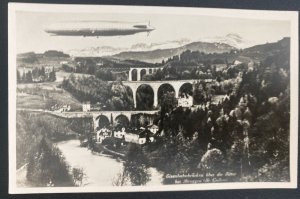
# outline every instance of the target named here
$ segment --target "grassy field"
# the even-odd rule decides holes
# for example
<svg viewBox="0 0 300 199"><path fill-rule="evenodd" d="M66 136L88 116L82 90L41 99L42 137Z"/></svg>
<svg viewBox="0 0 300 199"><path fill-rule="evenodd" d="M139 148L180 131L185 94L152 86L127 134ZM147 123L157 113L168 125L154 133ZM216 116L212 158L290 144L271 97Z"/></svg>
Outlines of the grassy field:
<svg viewBox="0 0 300 199"><path fill-rule="evenodd" d="M17 108L43 109L48 109L52 106L56 104L60 106L66 105L70 105L72 111L76 111L81 110L81 103L72 96L71 94L64 90L56 87L56 83L52 83L44 83L36 85L34 84L28 84L18 85L17 88Z"/></svg>
<svg viewBox="0 0 300 199"><path fill-rule="evenodd" d="M61 69L60 71L56 72L56 82L62 82L64 78L68 78L71 74L72 73L62 71ZM94 76L89 74L74 73L73 73L75 77L85 77Z"/></svg>
<svg viewBox="0 0 300 199"><path fill-rule="evenodd" d="M46 66L52 66L56 69L60 68L61 66L61 62L68 62L68 65L73 65L73 62L71 58L65 57L46 57L42 56L44 57L38 57L36 61L36 62L31 63L25 62L21 59L17 59L17 66L20 67L28 67L30 68Z"/></svg>
<svg viewBox="0 0 300 199"><path fill-rule="evenodd" d="M46 105L47 105L47 101L43 99L43 97L42 96L26 94L18 94L17 97L17 108L22 108L39 109L45 109Z"/></svg>
<svg viewBox="0 0 300 199"><path fill-rule="evenodd" d="M60 85L64 78L68 78L71 73L64 72L59 70L56 74L56 82L29 83L31 84L17 84L17 108L43 109L47 109L55 104L60 106L65 105L70 105L72 111L77 111L82 109L81 103L77 100L68 92L63 89L59 88L59 84ZM73 74L77 77L86 76L91 76L86 74Z"/></svg>

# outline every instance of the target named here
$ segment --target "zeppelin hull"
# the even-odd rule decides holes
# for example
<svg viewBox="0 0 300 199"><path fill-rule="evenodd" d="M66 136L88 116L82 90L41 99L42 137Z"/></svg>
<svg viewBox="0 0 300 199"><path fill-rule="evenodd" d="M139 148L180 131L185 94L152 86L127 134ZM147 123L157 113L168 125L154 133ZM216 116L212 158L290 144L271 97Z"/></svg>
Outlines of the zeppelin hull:
<svg viewBox="0 0 300 199"><path fill-rule="evenodd" d="M54 31L46 31L49 33L53 36L115 36L130 35L142 32L149 32L151 31L141 30L104 30L106 31L98 30L56 30Z"/></svg>
<svg viewBox="0 0 300 199"><path fill-rule="evenodd" d="M71 23L61 23L55 24L46 29L45 32L49 33L50 35L63 36L113 36L132 35L138 33L144 32L148 32L148 33L154 30L154 28L150 27L150 25L141 24L119 23L97 22L73 22Z"/></svg>

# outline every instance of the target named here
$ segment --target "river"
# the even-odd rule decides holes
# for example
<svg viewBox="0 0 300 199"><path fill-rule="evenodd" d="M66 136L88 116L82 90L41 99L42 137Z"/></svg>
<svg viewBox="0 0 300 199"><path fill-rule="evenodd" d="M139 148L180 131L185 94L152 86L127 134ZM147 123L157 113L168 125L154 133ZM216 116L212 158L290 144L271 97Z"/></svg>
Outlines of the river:
<svg viewBox="0 0 300 199"><path fill-rule="evenodd" d="M80 146L79 140L70 140L66 141L60 142L56 144L66 158L66 162L73 168L82 168L86 176L84 181L83 186L89 186L93 187L102 186L112 186L112 182L118 173L122 171L123 166L122 162L119 161L109 156L100 154L95 154L86 148ZM146 186L151 185L160 185L162 181L162 174L158 172L155 168L150 168L149 170L151 174L151 179Z"/></svg>

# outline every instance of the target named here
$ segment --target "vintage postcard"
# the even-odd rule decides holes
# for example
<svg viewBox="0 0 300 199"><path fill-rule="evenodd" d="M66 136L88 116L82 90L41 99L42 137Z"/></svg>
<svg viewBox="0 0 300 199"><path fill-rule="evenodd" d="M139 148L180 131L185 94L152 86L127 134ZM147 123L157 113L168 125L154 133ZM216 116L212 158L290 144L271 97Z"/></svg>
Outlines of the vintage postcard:
<svg viewBox="0 0 300 199"><path fill-rule="evenodd" d="M35 4L9 3L9 10L9 162L9 190L10 194L25 193L99 192L172 191L230 189L297 188L298 94L298 11L271 11L170 7Z"/></svg>

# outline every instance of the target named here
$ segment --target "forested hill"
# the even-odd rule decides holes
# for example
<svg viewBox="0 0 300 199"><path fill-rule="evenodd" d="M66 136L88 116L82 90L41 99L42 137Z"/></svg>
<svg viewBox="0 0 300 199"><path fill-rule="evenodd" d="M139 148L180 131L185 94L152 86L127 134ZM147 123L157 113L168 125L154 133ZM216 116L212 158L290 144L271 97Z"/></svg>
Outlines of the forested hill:
<svg viewBox="0 0 300 199"><path fill-rule="evenodd" d="M289 37L285 37L277 42L272 43L268 43L260 45L258 45L248 48L244 49L242 53L243 56L246 56L256 60L262 60L269 56L273 56L279 53L289 53L290 49L290 39Z"/></svg>
<svg viewBox="0 0 300 199"><path fill-rule="evenodd" d="M227 44L219 43L195 42L176 48L164 49L160 49L149 51L145 51L133 52L135 51L122 52L111 57L126 60L124 59L131 60L137 60L155 63L156 62L160 62L165 59L171 58L171 57L179 55L186 51L197 51L202 54L206 54L208 58L215 57L222 58L231 57L237 58L239 56L244 57L248 57L257 61L264 60L267 56L271 56L279 52L285 52L289 51L290 41L290 37L285 37L277 42L261 44L262 45L256 45L252 47L246 48L241 51L236 51L237 49ZM235 52L233 51L239 52L234 56L230 56L231 52Z"/></svg>
<svg viewBox="0 0 300 199"><path fill-rule="evenodd" d="M222 53L213 53L207 54L202 52L196 51L191 51L189 50L185 51L178 56L174 56L166 60L168 62L172 62L181 65L197 65L203 63L210 62L214 60L221 60L222 63L231 63L237 60L244 63L250 62L252 61L257 63L262 61L269 57L273 57L274 59L278 59L278 63L283 65L287 65L289 60L290 46L290 38L287 37L273 43L267 43L240 50Z"/></svg>
<svg viewBox="0 0 300 199"><path fill-rule="evenodd" d="M230 52L231 50L235 50L236 48L224 43L219 43L197 42L193 42L177 48L162 49L158 49L150 51L145 51L133 52L135 51L122 52L113 56L113 57L121 59L139 60L142 61L153 63L157 62L161 62L164 58L165 59L178 55L187 50L193 51L197 51L207 53L219 53Z"/></svg>
<svg viewBox="0 0 300 199"><path fill-rule="evenodd" d="M77 65L84 65L82 66L88 68L91 66L94 68L128 68L131 66L142 67L155 65L141 61L135 60L121 60L116 58L108 57L72 57L68 54L63 53L65 52L53 50L50 50L43 53L38 53L32 52L22 53L17 55L17 66L20 67L29 67L29 68L45 66L46 65L54 66L56 68L62 67L62 63L69 66L74 67Z"/></svg>
<svg viewBox="0 0 300 199"><path fill-rule="evenodd" d="M39 53L31 52L21 53L17 55L17 60L20 62L30 63L34 63L39 61L39 59L44 58L68 58L71 56L67 54L66 54L61 51L52 50L48 50L43 53Z"/></svg>

